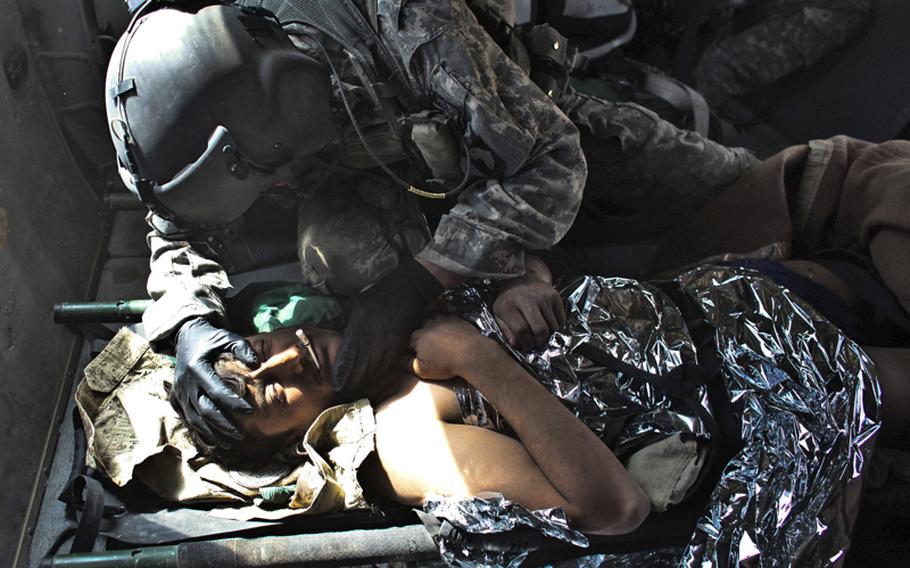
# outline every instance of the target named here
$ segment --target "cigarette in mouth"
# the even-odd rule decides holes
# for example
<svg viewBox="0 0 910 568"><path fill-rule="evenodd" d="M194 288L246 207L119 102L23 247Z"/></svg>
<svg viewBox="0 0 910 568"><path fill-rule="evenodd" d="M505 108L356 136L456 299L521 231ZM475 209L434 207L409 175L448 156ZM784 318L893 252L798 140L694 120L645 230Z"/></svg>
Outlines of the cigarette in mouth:
<svg viewBox="0 0 910 568"><path fill-rule="evenodd" d="M317 358L311 342L309 339L301 329L297 329L295 333L298 340L301 345L306 349L314 363L317 369L321 371L321 367L318 358Z"/></svg>

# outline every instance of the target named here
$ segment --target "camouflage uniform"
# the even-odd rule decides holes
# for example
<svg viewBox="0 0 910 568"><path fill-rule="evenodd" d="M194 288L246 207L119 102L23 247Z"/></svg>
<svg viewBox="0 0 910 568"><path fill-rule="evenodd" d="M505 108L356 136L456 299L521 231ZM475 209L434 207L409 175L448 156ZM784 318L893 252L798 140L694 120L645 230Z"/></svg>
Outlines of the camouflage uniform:
<svg viewBox="0 0 910 568"><path fill-rule="evenodd" d="M454 272L472 277L507 278L524 273L524 251L549 247L565 236L577 214L588 170L576 126L483 31L463 1L378 0L378 22L383 41L408 70L408 81L449 123L461 149L449 170L470 172L469 182L440 220L431 240L419 252L411 250L412 238L401 236L394 223L376 224L364 234L365 246L355 246L347 263L356 271L362 267L352 257L366 254L362 275L377 278L376 266L386 270L390 263L369 246L382 241L384 253L417 252L417 256ZM672 201L684 206L704 194L712 195L754 162L744 151L732 151L677 129L637 105L615 105L567 91L556 100L594 138L619 150L597 158L604 182L586 190L589 195L601 195L604 201L622 202L626 196L642 219L653 202ZM223 295L230 287L226 269L241 270L246 263L227 261L238 248L249 265L248 247L231 245L230 230L187 231L152 215L150 295L157 300L143 318L151 340L166 338L188 317L203 316L224 320ZM324 205L330 196L357 186L357 192L381 217L383 210L402 221L414 218L402 212L414 208L388 180L363 169L372 166L343 112L338 113L343 139L300 174L304 178L301 208ZM342 73L342 79L372 150L390 164L403 159L400 142L394 139L355 79ZM690 166L694 168L682 184L675 176ZM674 164L666 176L656 171L661 164ZM319 235L307 234L308 242L319 244ZM304 50L313 48L303 39L297 46ZM305 266L309 262L302 243L301 256Z"/></svg>
<svg viewBox="0 0 910 568"><path fill-rule="evenodd" d="M589 172L581 214L571 235L574 245L622 244L652 240L663 235L684 212L693 210L721 192L760 161L746 149L723 146L694 132L681 129L641 106L633 103L609 102L569 89L559 100L560 106L580 129L583 148L588 158ZM575 235L576 232L596 233L596 239L589 235ZM593 225L588 230L583 224Z"/></svg>
<svg viewBox="0 0 910 568"><path fill-rule="evenodd" d="M865 25L871 13L870 0L753 0L745 2L750 8L755 7L763 12L761 20L739 33L716 42L703 53L692 75L698 89L710 103L717 105L729 97L741 95L777 80L801 68L812 65L833 49L845 43Z"/></svg>
<svg viewBox="0 0 910 568"><path fill-rule="evenodd" d="M488 37L463 2L380 0L378 4L379 30L385 44L410 72L409 81L436 109L452 121L452 131L470 153L472 177L452 208L441 218L431 242L417 253L419 257L466 276L505 278L524 273L524 250L549 247L562 238L576 216L586 176L586 166L576 127L566 117ZM208 236L153 217L154 232L150 236L152 274L147 287L156 301L143 318L149 335L154 341L168 336L186 319L196 315L224 319L222 296L230 287L225 264L238 264L224 261L228 249L223 232L213 231ZM332 161L347 169L365 164L355 138L347 134L341 148L335 148ZM362 128L383 122L366 101L360 101L354 113L364 117ZM344 185L344 173L322 183L318 189L307 187L309 198ZM341 65L343 81L350 81L355 96L359 81L346 75ZM317 173L330 168L323 162L311 168ZM404 155L385 155L389 162ZM379 137L390 138L387 128Z"/></svg>

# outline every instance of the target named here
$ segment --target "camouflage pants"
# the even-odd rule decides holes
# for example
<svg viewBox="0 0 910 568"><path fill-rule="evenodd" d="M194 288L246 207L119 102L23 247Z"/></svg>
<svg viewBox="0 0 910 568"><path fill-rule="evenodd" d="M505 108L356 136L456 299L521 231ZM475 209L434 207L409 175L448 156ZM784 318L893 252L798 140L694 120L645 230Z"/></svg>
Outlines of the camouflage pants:
<svg viewBox="0 0 910 568"><path fill-rule="evenodd" d="M779 79L799 69L813 64L835 48L845 43L865 25L871 12L870 0L757 0L765 17L736 35L724 38L707 49L700 58L693 75L697 88L712 105L719 105L728 97L741 95Z"/></svg>
<svg viewBox="0 0 910 568"><path fill-rule="evenodd" d="M579 128L589 171L581 211L567 240L573 244L585 245L616 244L645 241L660 237L680 216L704 203L730 185L744 172L759 162L748 150L723 146L693 132L680 129L637 104L610 102L569 90L560 99L559 106Z"/></svg>

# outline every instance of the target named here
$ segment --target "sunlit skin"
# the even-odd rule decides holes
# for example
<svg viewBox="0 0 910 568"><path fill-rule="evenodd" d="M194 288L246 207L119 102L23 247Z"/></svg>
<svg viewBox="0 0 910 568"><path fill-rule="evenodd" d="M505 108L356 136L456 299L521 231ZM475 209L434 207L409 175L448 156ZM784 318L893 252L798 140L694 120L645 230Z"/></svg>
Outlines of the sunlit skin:
<svg viewBox="0 0 910 568"><path fill-rule="evenodd" d="M270 333L251 336L248 340L262 362L260 367L251 372L251 380L247 382L247 398L253 407L253 413L246 415L238 414L233 417L241 428L254 431L267 436L276 436L298 431L302 425L309 425L322 410L334 404L334 391L331 385L331 366L341 342L341 336L337 332L315 328L301 328L312 343L312 352L320 364L315 363L310 351L301 344L296 334L297 328L287 328Z"/></svg>
<svg viewBox="0 0 910 568"><path fill-rule="evenodd" d="M239 414L231 416L241 428L268 436L299 431L299 425L311 423L320 411L333 403L329 377L341 342L341 334L330 330L310 327L280 329L273 332L255 335L247 338L263 365L251 373L253 380L247 384L247 399L253 407L253 414ZM545 338L566 320L558 294L551 286L552 276L545 263L530 254L526 258L528 275L514 279L516 282L532 276L549 289L550 294L543 298L531 297L548 307L555 302L558 313L555 317L549 314L554 310L531 309L533 302L518 302L520 308L511 309L515 303L527 294L522 288L501 294L496 314L511 345L539 346L541 336ZM418 258L420 263L448 288L460 281L460 277ZM414 375L408 376L410 357L404 357L401 366L401 384L415 381ZM305 344L297 335L298 331L303 332L319 364L314 364ZM429 389L436 393L434 405L441 409L443 404L439 386ZM451 395L452 400L445 405L445 416L458 411ZM394 394L398 389L394 389L385 395ZM526 320L539 325L527 324Z"/></svg>
<svg viewBox="0 0 910 568"><path fill-rule="evenodd" d="M491 490L532 509L562 507L576 527L589 533L618 534L635 529L649 512L649 501L605 444L492 340L485 338L463 320L446 318L430 320L411 337L412 354L404 354L398 367L386 371L383 382L394 386L390 392L370 395L376 418L376 457L364 464L362 478L370 488L404 504L417 505L434 496L467 497ZM284 443L300 436L324 408L337 404L330 378L342 336L332 331L314 328L290 328L247 338L263 363L247 378L245 396L254 408L253 414L234 416L240 427ZM550 286L550 274L531 271L504 292L496 314L511 342L532 345L565 320L561 304L553 305L559 294ZM463 423L452 378L460 377L482 392L509 422L519 439ZM526 281L532 272L546 287L531 288L537 283Z"/></svg>
<svg viewBox="0 0 910 568"><path fill-rule="evenodd" d="M457 319L432 320L412 336L412 354L403 359L401 368L391 372L399 390L387 399L374 401L376 420L376 458L364 464L363 480L370 488L404 504L416 505L433 496L467 497L491 490L532 509L562 507L576 527L586 532L617 534L633 530L649 511L648 500L609 449L536 380L513 361L497 343L480 335L473 327ZM296 327L248 338L263 362L247 382L254 413L236 417L241 427L279 438L300 435L323 409L335 404L329 376L342 338L333 331L303 328L319 362L320 371L296 335ZM458 375L486 394L518 434L518 439L463 423L451 379Z"/></svg>

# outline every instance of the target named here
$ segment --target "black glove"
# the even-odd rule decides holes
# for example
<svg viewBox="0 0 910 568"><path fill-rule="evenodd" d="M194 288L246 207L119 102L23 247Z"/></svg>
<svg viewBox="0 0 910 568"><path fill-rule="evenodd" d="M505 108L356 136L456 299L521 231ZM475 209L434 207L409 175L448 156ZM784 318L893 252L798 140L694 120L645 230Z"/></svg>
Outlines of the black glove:
<svg viewBox="0 0 910 568"><path fill-rule="evenodd" d="M225 410L237 413L252 413L252 407L238 395L229 389L214 371L213 363L222 352L231 352L241 361L254 368L260 365L256 353L244 338L229 331L217 328L202 317L186 321L181 327L177 335L176 352L176 369L171 399L189 426L198 433L209 443L227 448L236 440L242 439L245 435L223 414Z"/></svg>
<svg viewBox="0 0 910 568"><path fill-rule="evenodd" d="M333 387L344 396L350 394L363 395L366 382L371 379L381 379L380 373L389 368L392 363L406 348L411 334L418 326L423 309L442 292L443 287L437 279L412 257L400 263L396 269L353 299L348 322L333 370Z"/></svg>

